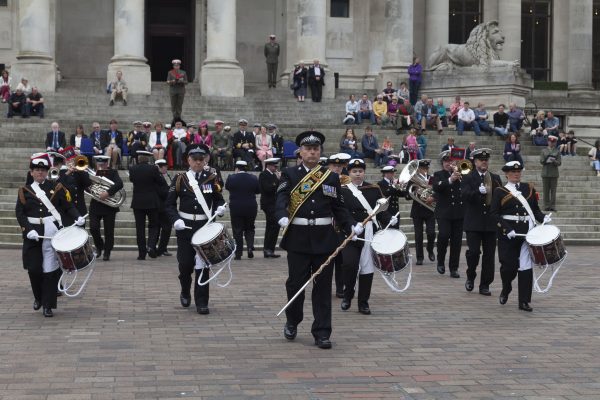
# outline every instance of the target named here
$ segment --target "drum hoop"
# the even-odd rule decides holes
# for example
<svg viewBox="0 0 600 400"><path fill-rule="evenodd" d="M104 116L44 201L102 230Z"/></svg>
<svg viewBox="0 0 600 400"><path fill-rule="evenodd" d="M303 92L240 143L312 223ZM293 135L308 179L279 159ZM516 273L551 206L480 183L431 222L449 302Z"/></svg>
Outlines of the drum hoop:
<svg viewBox="0 0 600 400"><path fill-rule="evenodd" d="M371 242L371 248L375 253L383 255L391 255L402 250L407 247L408 243L406 235L401 231L397 229L389 229L376 232ZM402 240L397 243L401 244L403 239L404 244L398 248L392 251L388 250L390 252L382 252L382 249L378 249L378 244L388 244L383 241L378 241L377 239L385 236L389 236L391 235L395 236L399 236ZM396 244L393 241L392 244Z"/></svg>
<svg viewBox="0 0 600 400"><path fill-rule="evenodd" d="M60 230L52 237L51 242L52 247L58 252L71 252L79 249L85 246L89 241L89 237L88 233L84 229L77 226L69 226L71 227L66 227ZM65 234L71 232L75 232L83 238L85 236L86 240L77 247L65 248L60 247L59 242L64 239ZM66 244L71 244L72 242L71 240Z"/></svg>
<svg viewBox="0 0 600 400"><path fill-rule="evenodd" d="M226 227L222 224L217 222L213 222L205 225L200 228L192 235L191 242L192 246L201 246L210 243L220 236L223 232L225 228ZM201 233L202 230L208 231L210 230L206 228L212 228L213 226L218 227L219 227L219 230L214 236L209 239L202 242L196 242L195 243L194 238L197 234Z"/></svg>
<svg viewBox="0 0 600 400"><path fill-rule="evenodd" d="M554 242L558 239L561 238L561 233L559 228L553 225L540 225L531 229L527 234L525 238L526 241L529 245L534 246L544 246L550 244ZM531 243L532 238L533 234L530 235L531 232L535 233L534 231L538 231L542 230L549 231L549 230L545 228L551 228L552 231L556 232L556 236L544 243Z"/></svg>

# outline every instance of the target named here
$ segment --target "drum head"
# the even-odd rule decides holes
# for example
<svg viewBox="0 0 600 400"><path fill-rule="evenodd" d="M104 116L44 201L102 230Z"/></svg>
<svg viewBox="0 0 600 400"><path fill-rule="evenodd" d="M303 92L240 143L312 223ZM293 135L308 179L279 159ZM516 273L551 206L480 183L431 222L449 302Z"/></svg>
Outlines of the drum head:
<svg viewBox="0 0 600 400"><path fill-rule="evenodd" d="M560 236L560 232L559 228L553 225L541 225L535 227L528 232L526 236L526 241L530 244L536 246L547 244L551 242Z"/></svg>
<svg viewBox="0 0 600 400"><path fill-rule="evenodd" d="M209 223L196 231L192 237L191 243L196 246L211 242L223 232L224 226L220 223Z"/></svg>
<svg viewBox="0 0 600 400"><path fill-rule="evenodd" d="M373 251L379 254L393 254L399 251L405 247L407 239L404 233L399 230L395 229L386 229L388 230L377 232L374 236L371 245Z"/></svg>
<svg viewBox="0 0 600 400"><path fill-rule="evenodd" d="M52 239L51 242L52 247L57 251L61 251L65 252L80 248L82 246L88 241L88 236L87 232L83 229L79 227L75 226L71 226L62 229L58 231Z"/></svg>

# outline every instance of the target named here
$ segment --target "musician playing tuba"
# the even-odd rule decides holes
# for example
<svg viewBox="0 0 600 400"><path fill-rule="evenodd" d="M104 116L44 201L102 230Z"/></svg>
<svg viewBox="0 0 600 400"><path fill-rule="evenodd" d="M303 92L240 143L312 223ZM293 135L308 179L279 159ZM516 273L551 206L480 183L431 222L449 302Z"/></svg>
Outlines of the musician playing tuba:
<svg viewBox="0 0 600 400"><path fill-rule="evenodd" d="M466 233L467 244L466 257L467 266L465 287L468 292L473 291L476 275L476 270L481 254L481 274L479 288L479 294L487 296L491 295L489 288L494 279L496 239L496 223L490 213L490 208L493 190L502 185L500 177L496 174L491 173L488 168L489 159L491 155L491 149L481 148L471 152L475 168L468 174L464 176L461 183L462 199L464 204L465 214L463 229Z"/></svg>

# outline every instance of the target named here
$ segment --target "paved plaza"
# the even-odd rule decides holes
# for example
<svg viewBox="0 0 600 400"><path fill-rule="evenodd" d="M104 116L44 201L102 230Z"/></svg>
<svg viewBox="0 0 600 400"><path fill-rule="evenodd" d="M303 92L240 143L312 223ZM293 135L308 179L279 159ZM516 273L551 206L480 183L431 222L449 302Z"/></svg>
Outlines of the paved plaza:
<svg viewBox="0 0 600 400"><path fill-rule="evenodd" d="M569 256L549 294L533 294L533 314L518 310L515 290L504 307L498 304L500 281L497 273L490 298L464 291L464 255L460 266L461 280L438 275L432 262L414 268L411 288L403 294L393 294L376 274L371 302L372 316L358 314L355 301L348 313L339 310L339 299L334 299L332 350L322 350L314 346L310 331L312 320L309 300L305 305L305 319L294 342L288 342L281 333L285 320L274 316L285 303L284 283L287 273L285 258L264 260L259 252L256 259L235 262L233 282L226 288L211 287L210 315L198 315L193 307L184 310L179 303L179 289L175 256L137 262L135 252L114 252L110 263L100 261L83 298L75 299L61 298L53 319L32 310L33 300L26 272L21 267L20 250L0 250L0 268L4 271L0 298L0 400L173 399L374 399L600 399L600 286L597 248L570 246Z"/></svg>

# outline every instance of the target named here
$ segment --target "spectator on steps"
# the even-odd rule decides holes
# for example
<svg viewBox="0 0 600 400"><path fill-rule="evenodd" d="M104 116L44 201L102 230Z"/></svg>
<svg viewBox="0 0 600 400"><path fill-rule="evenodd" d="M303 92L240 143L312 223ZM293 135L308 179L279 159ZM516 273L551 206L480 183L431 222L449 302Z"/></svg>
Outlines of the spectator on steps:
<svg viewBox="0 0 600 400"><path fill-rule="evenodd" d="M305 101L305 97L307 93L308 71L305 67L304 63L300 62L295 68L293 74L293 87L295 87L294 91L294 95L300 103Z"/></svg>
<svg viewBox="0 0 600 400"><path fill-rule="evenodd" d="M423 68L418 57L413 57L413 63L408 67L409 81L410 102L413 106L416 104L419 93L420 88L422 79L422 72Z"/></svg>
<svg viewBox="0 0 600 400"><path fill-rule="evenodd" d="M188 130L184 128L183 123L184 122L179 119L175 121L175 125L171 133L171 140L170 147L171 149L174 167L178 169L183 167L183 155L186 149L190 142L191 138L192 137L188 134Z"/></svg>
<svg viewBox="0 0 600 400"><path fill-rule="evenodd" d="M600 139L597 139L594 144L594 147L590 149L590 150L588 154L589 159L594 170L596 171L597 177L600 177Z"/></svg>
<svg viewBox="0 0 600 400"><path fill-rule="evenodd" d="M457 147L455 144L455 140L454 137L450 136L447 139L447 144L446 144L443 146L442 147L441 152L443 152L447 150L450 150Z"/></svg>
<svg viewBox="0 0 600 400"><path fill-rule="evenodd" d="M546 117L545 122L545 126L547 134L553 136L558 137L559 126L560 122L558 118L553 115L552 111L548 111Z"/></svg>
<svg viewBox="0 0 600 400"><path fill-rule="evenodd" d="M368 98L367 94L365 92L359 102L358 124L361 124L363 119L369 119L372 125L376 124L375 116L373 112L373 108L372 103ZM356 156L352 158L357 158Z"/></svg>
<svg viewBox="0 0 600 400"><path fill-rule="evenodd" d="M520 154L521 148L517 135L515 133L511 133L507 139L504 148L503 157L506 162L513 161L519 161L524 169L524 162Z"/></svg>
<svg viewBox="0 0 600 400"><path fill-rule="evenodd" d="M59 130L59 126L58 122L53 122L51 125L51 131L47 133L45 145L47 151L51 151L58 152L63 150L66 146L66 140L65 133Z"/></svg>
<svg viewBox="0 0 600 400"><path fill-rule="evenodd" d="M26 109L27 116L37 115L40 119L44 118L44 99L42 95L38 90L37 86L34 86L31 93L27 96L26 103L27 111Z"/></svg>
<svg viewBox="0 0 600 400"><path fill-rule="evenodd" d="M531 129L530 136L532 137L536 136L541 137L547 137L548 133L546 129L545 114L544 110L539 110L536 114L536 118L533 119L531 123Z"/></svg>
<svg viewBox="0 0 600 400"><path fill-rule="evenodd" d="M468 145L465 152L465 159L469 160L474 166L474 157L471 156L471 154L475 149L476 151L476 143L477 142L473 141L469 143L469 147Z"/></svg>
<svg viewBox="0 0 600 400"><path fill-rule="evenodd" d="M462 109L458 112L457 119L457 127L458 135L463 135L464 130L472 129L474 131L475 135L480 136L480 129L478 124L475 119L475 115L472 109L469 108L469 102L465 101Z"/></svg>
<svg viewBox="0 0 600 400"><path fill-rule="evenodd" d="M363 158L363 154L358 151L358 141L353 129L354 128L347 128L345 132L340 141L340 151L349 155L353 158Z"/></svg>
<svg viewBox="0 0 600 400"><path fill-rule="evenodd" d="M398 102L398 97L394 95L391 101L388 105L387 112L387 116L389 121L394 128L398 128L398 113L400 106Z"/></svg>
<svg viewBox="0 0 600 400"><path fill-rule="evenodd" d="M442 124L442 127L448 127L447 113L447 109L443 103L443 99L439 98L437 102L437 113L439 117Z"/></svg>
<svg viewBox="0 0 600 400"><path fill-rule="evenodd" d="M155 161L161 159L165 158L166 151L168 144L166 131L163 130L163 125L161 121L157 121L154 126L155 130L150 133L148 142L150 150L153 154Z"/></svg>
<svg viewBox="0 0 600 400"><path fill-rule="evenodd" d="M13 94L10 97L8 101L8 107L7 118L12 118L16 114L21 115L23 119L28 117L27 112L26 100L27 100L26 96L21 89L17 88Z"/></svg>
<svg viewBox="0 0 600 400"><path fill-rule="evenodd" d="M351 94L348 101L346 102L345 109L346 114L344 119L343 123L347 125L352 124L358 124L359 104L356 100L355 95Z"/></svg>
<svg viewBox="0 0 600 400"><path fill-rule="evenodd" d="M221 133L213 135L213 145L211 153L211 158L215 164L223 169L232 167L232 144L231 127L226 126Z"/></svg>
<svg viewBox="0 0 600 400"><path fill-rule="evenodd" d="M21 89L21 90L25 95L26 96L30 94L32 90L32 88L27 78L22 76L21 81L17 86L16 90Z"/></svg>
<svg viewBox="0 0 600 400"><path fill-rule="evenodd" d="M413 114L414 110L409 101L405 100L401 102L399 98L399 103L397 121L397 134L400 134L400 129L407 129L411 127L413 122Z"/></svg>
<svg viewBox="0 0 600 400"><path fill-rule="evenodd" d="M273 149L272 137L268 134L265 126L260 126L260 133L256 136L255 143L256 154L261 163L261 171L263 171L265 167L265 160L273 157L272 147Z"/></svg>
<svg viewBox="0 0 600 400"><path fill-rule="evenodd" d="M308 83L311 89L311 97L313 102L321 102L322 96L322 89L325 84L325 70L318 59L314 59L313 64L308 69Z"/></svg>
<svg viewBox="0 0 600 400"><path fill-rule="evenodd" d="M523 124L525 116L522 110L518 108L514 102L510 102L509 105L508 118L509 116L509 132L514 132L520 135L520 130Z"/></svg>
<svg viewBox="0 0 600 400"><path fill-rule="evenodd" d="M397 92L397 95L399 99L399 104L401 99L405 102L409 102L410 100L410 93L405 82L400 82L400 87Z"/></svg>
<svg viewBox="0 0 600 400"><path fill-rule="evenodd" d="M11 91L12 79L9 75L9 71L3 70L1 74L0 81L0 95L2 103L6 103L11 95Z"/></svg>
<svg viewBox="0 0 600 400"><path fill-rule="evenodd" d="M498 106L498 110L493 116L494 128L494 132L499 136L506 137L508 133L508 128L509 118L507 113L505 113L505 107L503 103Z"/></svg>
<svg viewBox="0 0 600 400"><path fill-rule="evenodd" d="M576 145L578 141L575 137L575 133L574 130L569 130L567 133L567 142L568 140L567 154L569 154L572 156L576 156Z"/></svg>
<svg viewBox="0 0 600 400"><path fill-rule="evenodd" d="M386 88L383 89L382 93L383 99L387 104L391 103L392 99L392 97L396 95L396 91L393 87L392 81L388 81L386 84Z"/></svg>
<svg viewBox="0 0 600 400"><path fill-rule="evenodd" d="M477 108L473 110L476 118L475 120L479 127L480 131L491 133L493 132L492 128L489 125L488 118L488 114L485 108L484 103L479 102Z"/></svg>
<svg viewBox="0 0 600 400"><path fill-rule="evenodd" d="M130 157L137 161L137 151L141 150L145 152L146 148L148 139L148 134L150 130L151 124L147 121L148 127L147 129L143 127L143 123L140 121L134 121L134 126L133 130L128 133L127 143L129 149Z"/></svg>
<svg viewBox="0 0 600 400"><path fill-rule="evenodd" d="M388 107L387 103L383 99L383 95L379 94L377 97L377 101L373 104L373 111L375 115L377 125L383 126L387 125L388 120L387 111Z"/></svg>
<svg viewBox="0 0 600 400"><path fill-rule="evenodd" d="M428 99L427 95L423 94L422 94L420 99L414 104L414 110L415 126L421 126L422 114L424 105L427 103L427 99Z"/></svg>
<svg viewBox="0 0 600 400"><path fill-rule="evenodd" d="M456 95L454 103L453 102L450 106L450 121L456 124L457 122L457 118L458 112L463 108L463 104L461 101L461 97Z"/></svg>
<svg viewBox="0 0 600 400"><path fill-rule="evenodd" d="M418 159L419 149L417 138L417 129L411 128L408 134L405 139L404 144L405 145L409 155L409 159L412 160Z"/></svg>
<svg viewBox="0 0 600 400"><path fill-rule="evenodd" d="M116 169L118 165L118 161L121 157L121 150L123 141L123 137L122 132L117 129L118 125L117 121L113 118L109 123L109 130L103 132L105 139L104 155L110 157L110 168Z"/></svg>
<svg viewBox="0 0 600 400"><path fill-rule="evenodd" d="M363 151L364 158L372 158L374 161L375 167L379 167L387 163L387 159L384 155L384 152L382 148L380 148L376 137L374 134L371 126L367 126L365 129L365 133L362 138L361 143Z"/></svg>
<svg viewBox="0 0 600 400"><path fill-rule="evenodd" d="M428 145L426 136L424 135L422 131L417 131L417 143L419 148L418 159L423 159L426 157L426 153L427 147Z"/></svg>
<svg viewBox="0 0 600 400"><path fill-rule="evenodd" d="M127 95L128 89L126 83L122 78L122 71L116 71L116 79L111 82L110 86L110 90L111 96L109 105L112 107L119 96L123 101L123 105L127 107Z"/></svg>
<svg viewBox="0 0 600 400"><path fill-rule="evenodd" d="M80 125L77 125L75 133L70 136L69 145L75 148L74 149L76 154L79 155L80 153L81 142L83 138L87 138L88 137L84 132L84 130L83 125L79 124Z"/></svg>
<svg viewBox="0 0 600 400"><path fill-rule="evenodd" d="M428 125L429 126L437 130L440 135L443 131L441 121L439 117L437 107L433 103L433 98L428 98L422 108L421 113L422 111L421 126L421 131L425 131Z"/></svg>
<svg viewBox="0 0 600 400"><path fill-rule="evenodd" d="M559 150L561 154L561 156L563 156L567 155L568 144L568 140L566 134L563 130L560 130L559 135L558 133L557 147Z"/></svg>

